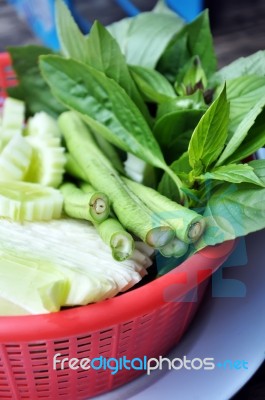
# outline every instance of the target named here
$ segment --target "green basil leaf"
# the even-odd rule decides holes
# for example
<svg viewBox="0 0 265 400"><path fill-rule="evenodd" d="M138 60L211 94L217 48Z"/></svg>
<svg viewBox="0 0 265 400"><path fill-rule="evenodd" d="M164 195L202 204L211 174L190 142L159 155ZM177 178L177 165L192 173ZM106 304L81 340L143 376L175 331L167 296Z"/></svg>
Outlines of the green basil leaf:
<svg viewBox="0 0 265 400"><path fill-rule="evenodd" d="M166 47L175 34L184 26L184 21L174 13L143 12L132 18L127 18L108 26L107 28L111 34L117 41L122 51L126 58L128 64L154 68Z"/></svg>
<svg viewBox="0 0 265 400"><path fill-rule="evenodd" d="M199 122L193 133L190 141L188 150L189 156L189 162L193 170L193 175L196 176L200 175L207 170L207 169L218 157L222 151L227 138L227 132L229 116L229 105L226 98L226 89L225 86L219 96L208 109Z"/></svg>
<svg viewBox="0 0 265 400"><path fill-rule="evenodd" d="M12 60L12 66L15 72L19 82L18 86L8 88L8 94L12 97L25 101L28 115L30 115L40 111L44 111L55 117L56 117L66 109L52 96L49 87L42 77L38 65L38 60L40 55L49 54L53 54L52 50L41 46L31 45L30 46L16 47L9 47L8 50Z"/></svg>
<svg viewBox="0 0 265 400"><path fill-rule="evenodd" d="M252 75L256 75L261 77L265 77L265 50L261 50L247 57L242 57L236 60L228 65L224 67L214 74L211 80L211 84L216 85L221 84L225 81L237 78L243 76Z"/></svg>
<svg viewBox="0 0 265 400"><path fill-rule="evenodd" d="M130 71L138 88L146 100L153 102L160 103L176 97L176 93L171 85L165 77L155 70L149 68L138 66L130 66Z"/></svg>
<svg viewBox="0 0 265 400"><path fill-rule="evenodd" d="M121 85L128 93L131 96L136 89L135 85L132 79L124 56L121 51L117 42L111 35L106 28L97 21L93 25L87 38L86 45L86 51L87 55L86 60L87 64L96 69L105 73L109 77L113 79Z"/></svg>
<svg viewBox="0 0 265 400"><path fill-rule="evenodd" d="M25 46L21 46L17 47L13 46L7 48L8 51L11 57L12 62L12 66L18 78L20 78L26 75L30 75L32 73L36 73L38 67L37 62L38 64L38 59L40 55L53 54L52 50L42 46L34 45L29 45Z"/></svg>
<svg viewBox="0 0 265 400"><path fill-rule="evenodd" d="M130 152L154 166L165 169L166 167L160 148L143 116L134 103L126 93L114 80L109 78L103 73L93 68L73 60L68 60L58 56L44 56L40 58L40 66L42 73L52 90L53 95L68 108L78 112L91 127L94 130L98 132L110 142L125 151Z"/></svg>
<svg viewBox="0 0 265 400"><path fill-rule="evenodd" d="M265 94L265 77L259 77L251 75L252 76L243 76L227 82L227 98L230 103L230 111L229 134L230 137L248 112L257 103L257 99L264 98Z"/></svg>
<svg viewBox="0 0 265 400"><path fill-rule="evenodd" d="M237 162L242 160L254 154L257 150L265 145L265 109L258 115L258 116L254 124L250 129L245 139L238 148L226 161L226 163Z"/></svg>
<svg viewBox="0 0 265 400"><path fill-rule="evenodd" d="M234 239L265 228L265 189L254 187L248 184L227 184L222 185L210 198L204 212L204 216L206 219L207 228L203 237L196 245L197 250L209 245L214 245L229 240Z"/></svg>
<svg viewBox="0 0 265 400"><path fill-rule="evenodd" d="M182 153L187 151L189 142L193 131L197 125L204 113L204 110L197 110L179 110L165 115L157 120L155 124L153 129L154 135L159 143L166 158L167 163L171 163L180 157Z"/></svg>
<svg viewBox="0 0 265 400"><path fill-rule="evenodd" d="M157 70L161 73L174 85L178 75L180 74L183 68L187 63L190 59L188 40L188 35L184 27L172 40L162 55L157 65Z"/></svg>
<svg viewBox="0 0 265 400"><path fill-rule="evenodd" d="M60 44L61 49L64 55L70 57L79 61L85 62L86 58L86 39L75 22L68 8L63 0L55 0L55 12L56 28Z"/></svg>
<svg viewBox="0 0 265 400"><path fill-rule="evenodd" d="M110 78L114 79L127 93L139 108L146 119L146 120L150 122L150 115L141 95L131 75L124 56L121 51L119 45L103 25L96 21L93 25L87 38L86 47L86 64L87 64L96 69L105 73Z"/></svg>
<svg viewBox="0 0 265 400"><path fill-rule="evenodd" d="M146 106L131 76L124 56L121 51L117 42L106 29L97 20L93 25L87 38L81 33L65 3L61 0L56 0L56 24L61 46L64 54L73 59L84 63L103 72L109 77L113 79L123 87L145 116L148 121L150 117Z"/></svg>
<svg viewBox="0 0 265 400"><path fill-rule="evenodd" d="M179 95L181 94L188 95L194 93L199 90L200 91L204 90L207 86L207 81L205 73L201 65L200 60L198 56L193 56L183 67L178 74L174 86L176 91Z"/></svg>
<svg viewBox="0 0 265 400"><path fill-rule="evenodd" d="M190 168L188 153L186 152L177 160L173 162L170 166L171 169L177 174L184 184L187 183L188 185L188 177L191 170L191 166ZM175 200L179 198L179 194L175 184L174 183L170 178L167 173L164 173L162 178L158 186L158 191L162 194L173 200Z"/></svg>
<svg viewBox="0 0 265 400"><path fill-rule="evenodd" d="M170 145L163 147L162 145L162 150L166 160L167 164L170 164L181 157L183 153L187 152L188 147L189 143L193 130L188 130L183 132L177 137L171 141L171 147Z"/></svg>
<svg viewBox="0 0 265 400"><path fill-rule="evenodd" d="M265 186L265 159L262 159L258 160L254 160L249 162L249 165L253 168L255 173L260 179L264 184Z"/></svg>
<svg viewBox="0 0 265 400"><path fill-rule="evenodd" d="M204 70L207 76L209 76L215 72L217 67L217 61L213 44L213 40L210 27L209 16L208 10L205 10L192 22L187 26L187 29L189 37L188 43L190 50L190 56L199 56L203 70Z"/></svg>
<svg viewBox="0 0 265 400"><path fill-rule="evenodd" d="M209 179L227 182L234 183L250 183L265 187L265 185L262 181L256 174L252 166L245 164L231 164L219 167L214 169L210 172L207 172L195 179L200 181L204 181Z"/></svg>
<svg viewBox="0 0 265 400"><path fill-rule="evenodd" d="M207 77L212 75L216 71L217 63L216 57L214 49L212 36L210 28L208 10L206 10L198 16L195 20L185 26L172 40L160 59L158 65L158 70L168 77L173 83L176 79L178 74L181 70L184 64L185 64L194 56L199 56L203 69L205 72Z"/></svg>
<svg viewBox="0 0 265 400"><path fill-rule="evenodd" d="M249 130L254 124L258 116L262 111L265 106L265 94L245 116L241 122L236 129L233 135L227 144L225 149L218 160L216 166L223 164L225 160L229 159L233 159L233 153L237 150L248 134ZM264 123L264 130L265 128L265 121ZM264 141L265 143L265 138Z"/></svg>
<svg viewBox="0 0 265 400"><path fill-rule="evenodd" d="M205 104L203 95L201 91L197 91L193 94L188 96L179 96L175 99L169 100L160 104L159 105L158 107L156 119L158 120L159 119L165 115L173 112L177 112L183 110L198 110L202 112L204 112L207 110L207 106Z"/></svg>

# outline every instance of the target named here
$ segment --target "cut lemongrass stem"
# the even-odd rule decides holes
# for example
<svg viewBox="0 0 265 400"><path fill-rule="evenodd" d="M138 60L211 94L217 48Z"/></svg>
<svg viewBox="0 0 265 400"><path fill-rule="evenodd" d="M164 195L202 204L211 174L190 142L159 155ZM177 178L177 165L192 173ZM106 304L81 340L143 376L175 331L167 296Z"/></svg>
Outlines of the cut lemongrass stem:
<svg viewBox="0 0 265 400"><path fill-rule="evenodd" d="M206 225L205 221L204 219L200 219L200 221L195 222L192 224L191 225L188 232L188 236L191 241L192 242L196 242L202 235L205 229Z"/></svg>
<svg viewBox="0 0 265 400"><path fill-rule="evenodd" d="M176 236L172 241L168 243L164 246L159 249L160 252L163 256L168 257L180 257L184 256L187 252L189 247L187 243L185 243L177 238Z"/></svg>
<svg viewBox="0 0 265 400"><path fill-rule="evenodd" d="M160 248L160 247L165 245L171 241L174 236L174 232L172 230L169 226L161 226L151 229L148 233L146 242L151 246L155 248Z"/></svg>
<svg viewBox="0 0 265 400"><path fill-rule="evenodd" d="M149 205L148 206L163 222L175 229L175 234L177 238L186 243L191 243L197 241L203 233L205 228L205 222L202 216L194 211L175 202L162 195L153 189L136 182L130 180L126 178L122 178L129 188L144 202Z"/></svg>
<svg viewBox="0 0 265 400"><path fill-rule="evenodd" d="M170 225L166 223L152 210L128 187L108 160L97 146L90 133L88 128L76 114L72 112L63 112L58 119L60 129L64 136L68 150L73 158L82 170L86 181L91 183L94 188L105 193L110 199L112 208L119 221L125 229L134 234L152 247L159 247L164 245L172 239L175 234L174 230Z"/></svg>
<svg viewBox="0 0 265 400"><path fill-rule="evenodd" d="M104 214L104 220L109 216L110 212L110 207L108 198L104 193L95 191L95 189L88 183L82 183L80 187L82 191L86 194L91 196L90 205L93 209L94 212L98 215L102 215L102 219Z"/></svg>
<svg viewBox="0 0 265 400"><path fill-rule="evenodd" d="M110 246L112 253L113 258L118 261L123 261L131 256L135 248L134 241L132 237L122 226L117 219L112 218L108 218L108 219L99 224L97 222L95 225L96 228L103 241Z"/></svg>
<svg viewBox="0 0 265 400"><path fill-rule="evenodd" d="M60 188L62 194L64 198L64 212L69 216L73 218L82 219L87 220L93 222L101 222L108 218L110 210L108 198L105 194L97 191L96 192L91 185L86 193L81 190L71 183L64 183Z"/></svg>

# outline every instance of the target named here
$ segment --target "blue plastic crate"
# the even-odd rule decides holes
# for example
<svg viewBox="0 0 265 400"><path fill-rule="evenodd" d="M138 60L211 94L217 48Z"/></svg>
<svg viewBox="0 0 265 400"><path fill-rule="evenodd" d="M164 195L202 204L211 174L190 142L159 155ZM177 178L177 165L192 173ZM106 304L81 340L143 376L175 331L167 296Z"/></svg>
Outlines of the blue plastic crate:
<svg viewBox="0 0 265 400"><path fill-rule="evenodd" d="M54 7L54 0L7 0L16 10L19 16L25 20L32 30L37 37L47 46L56 50L59 48L58 38L57 37L55 28ZM71 0L67 1L68 0L64 1L71 7Z"/></svg>
<svg viewBox="0 0 265 400"><path fill-rule="evenodd" d="M55 23L54 0L7 0L15 9L20 17L24 19L32 30L37 38L41 40L43 44L55 50L59 50L59 43L56 32ZM90 28L89 22L84 20L81 16L77 14L73 4L72 0L64 0L67 5L71 11L76 21L83 32L88 32Z"/></svg>
<svg viewBox="0 0 265 400"><path fill-rule="evenodd" d="M55 0L7 0L16 10L19 15L26 21L36 36L41 40L43 44L55 50L60 49L55 27L54 4ZM203 0L166 0L168 6L179 14L187 21L193 20L203 7ZM90 22L83 19L76 11L72 0L64 0L68 6L80 28L84 32L88 32L91 26ZM125 0L116 0L117 4L130 16L136 15L141 12L131 1Z"/></svg>
<svg viewBox="0 0 265 400"><path fill-rule="evenodd" d="M203 9L203 0L166 0L167 6L177 13L182 17L188 22L192 21ZM133 1L125 0L116 0L116 1L128 15L133 16L138 14L141 10L136 7L133 3Z"/></svg>

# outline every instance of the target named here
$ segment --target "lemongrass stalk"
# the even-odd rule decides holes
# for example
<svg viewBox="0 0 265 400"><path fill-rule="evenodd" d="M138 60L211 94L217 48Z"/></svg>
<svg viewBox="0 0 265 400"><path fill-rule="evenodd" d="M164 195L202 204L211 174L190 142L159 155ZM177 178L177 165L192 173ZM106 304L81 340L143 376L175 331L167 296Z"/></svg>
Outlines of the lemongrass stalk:
<svg viewBox="0 0 265 400"><path fill-rule="evenodd" d="M123 261L130 257L134 250L135 244L134 246L134 241L132 237L122 226L117 219L112 218L108 218L100 224L96 223L95 226L99 234L104 242L109 245L112 251L112 255L115 260L119 261Z"/></svg>
<svg viewBox="0 0 265 400"><path fill-rule="evenodd" d="M110 212L110 208L108 198L105 194L95 190L92 186L87 187L86 193L79 189L72 183L64 183L60 188L62 194L64 198L64 210L67 215L73 218L82 219L87 220L93 222L101 222L108 218Z"/></svg>
<svg viewBox="0 0 265 400"><path fill-rule="evenodd" d="M133 181L126 178L122 178L129 188L145 203L146 203L153 212L157 214L157 217L164 221L174 228L177 238L186 243L191 243L197 241L203 233L205 228L205 222L202 216L194 211L187 208L167 198L156 191L141 184Z"/></svg>
<svg viewBox="0 0 265 400"><path fill-rule="evenodd" d="M90 193L92 188L93 188L91 184L87 182L81 182L80 184L80 188L82 192L86 193Z"/></svg>
<svg viewBox="0 0 265 400"><path fill-rule="evenodd" d="M114 168L119 172L123 174L124 174L124 169L122 161L120 159L118 152L112 144L110 143L102 136L96 133L93 134L94 138L98 146L103 153L111 162Z"/></svg>
<svg viewBox="0 0 265 400"><path fill-rule="evenodd" d="M129 231L133 233L152 247L161 247L171 240L175 235L174 231L170 225L160 220L127 186L113 167L110 162L102 153L95 143L87 127L75 113L71 112L66 112L61 114L58 121L60 129L64 136L69 151L72 157L82 170L86 181L90 182L96 189L105 193L109 197L114 211L121 224Z"/></svg>
<svg viewBox="0 0 265 400"><path fill-rule="evenodd" d="M82 169L79 166L75 161L70 153L66 153L66 162L65 169L67 173L73 177L83 180L85 179Z"/></svg>
<svg viewBox="0 0 265 400"><path fill-rule="evenodd" d="M177 238L176 236L175 238L173 238L171 242L168 243L164 246L159 249L160 253L165 257L180 257L184 256L187 252L189 247L187 243L185 243Z"/></svg>

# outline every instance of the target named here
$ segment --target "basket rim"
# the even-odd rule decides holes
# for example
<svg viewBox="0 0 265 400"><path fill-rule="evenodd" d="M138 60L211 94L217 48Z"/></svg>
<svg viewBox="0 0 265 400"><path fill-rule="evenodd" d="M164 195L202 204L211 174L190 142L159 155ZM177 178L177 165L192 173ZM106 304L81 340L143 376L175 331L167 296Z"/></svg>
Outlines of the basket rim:
<svg viewBox="0 0 265 400"><path fill-rule="evenodd" d="M228 257L234 249L236 244L234 239L215 246L208 246L204 249L196 253L181 264L166 274L142 286L115 297L100 302L63 310L53 313L32 315L10 316L0 316L0 342L16 342L46 340L50 339L80 335L95 331L106 329L133 319L139 316L147 314L170 303L180 302L183 296L210 277ZM0 72L2 67L11 66L11 58L8 52L0 53ZM0 84L3 84L0 73Z"/></svg>

